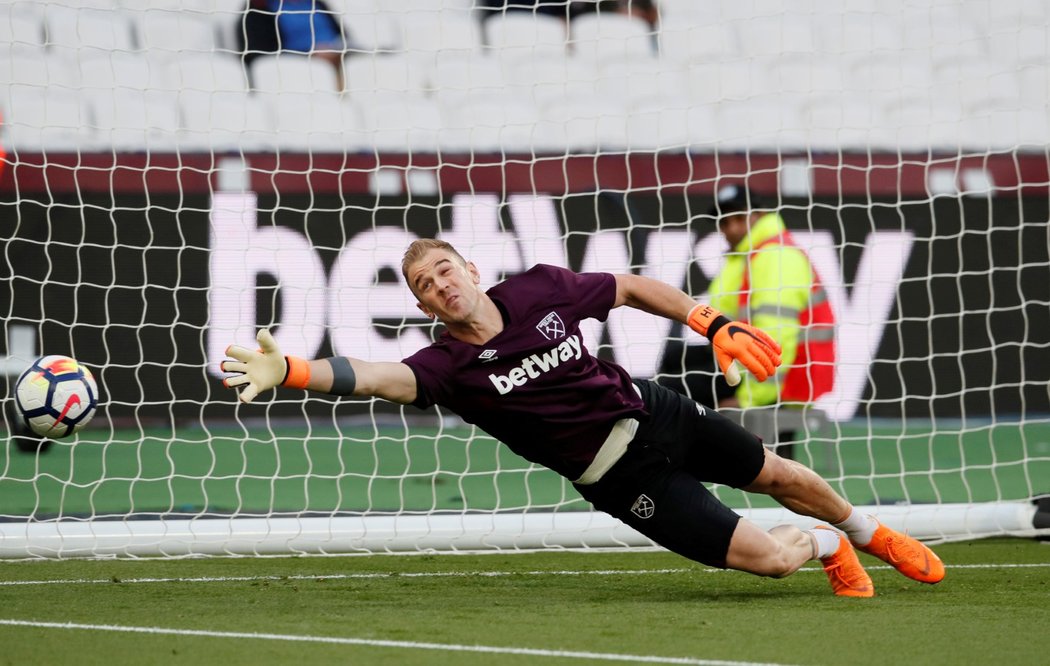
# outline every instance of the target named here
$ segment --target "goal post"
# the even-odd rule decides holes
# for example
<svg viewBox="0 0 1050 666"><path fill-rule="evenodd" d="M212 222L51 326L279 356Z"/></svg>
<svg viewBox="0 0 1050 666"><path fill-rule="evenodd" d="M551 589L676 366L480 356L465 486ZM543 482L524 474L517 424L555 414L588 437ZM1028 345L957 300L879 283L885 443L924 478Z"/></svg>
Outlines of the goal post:
<svg viewBox="0 0 1050 666"><path fill-rule="evenodd" d="M675 284L702 301L727 249L708 210L720 185L742 181L773 201L820 274L836 317L839 356L834 390L802 413L785 408L738 416L770 442L786 424L803 434L794 454L855 504L921 539L938 540L1047 535L1050 470L1050 169L1045 50L1027 28L1050 26L1050 15L1039 3L873 4L717 3L718 13L699 15L687 2L667 0L656 26L620 15L589 16L570 27L530 14L479 19L467 1L416 0L401 7L360 1L328 2L358 39L345 59L342 90L324 88L327 62L293 54L259 55L248 65L231 49L240 3L47 1L0 3L0 28L13 36L0 50L0 104L6 160L0 178L0 355L8 404L15 378L37 355L72 355L95 372L101 393L99 415L76 437L33 450L5 408L0 456L0 558L316 554L653 546L651 542L585 503L564 478L521 459L452 413L279 389L246 406L222 385L218 365L228 344L252 345L258 327L269 326L285 354L398 361L431 341L438 331L417 309L400 273L401 254L414 238L440 236L476 262L487 286L542 261L582 271L636 272ZM713 390L714 370L702 338L671 322L622 307L583 328L587 346L632 373L696 395ZM716 496L763 527L799 520L767 498L716 486Z"/></svg>

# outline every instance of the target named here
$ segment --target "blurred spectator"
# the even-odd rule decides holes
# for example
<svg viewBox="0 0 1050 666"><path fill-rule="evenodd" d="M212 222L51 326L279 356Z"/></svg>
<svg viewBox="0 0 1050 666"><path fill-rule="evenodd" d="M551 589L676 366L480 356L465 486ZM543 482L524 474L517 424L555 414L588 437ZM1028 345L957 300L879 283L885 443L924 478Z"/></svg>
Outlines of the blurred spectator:
<svg viewBox="0 0 1050 666"><path fill-rule="evenodd" d="M581 14L597 12L615 12L633 15L645 19L654 31L660 18L655 0L476 0L475 5L480 11L482 20L506 11L526 11L539 14L545 14L558 17L568 21Z"/></svg>
<svg viewBox="0 0 1050 666"><path fill-rule="evenodd" d="M343 87L343 59L347 46L347 38L340 18L328 6L324 0L249 0L242 21L242 28L238 33L239 46L244 54L244 63L247 68L258 55L286 52L310 54L330 62L336 70L338 86Z"/></svg>

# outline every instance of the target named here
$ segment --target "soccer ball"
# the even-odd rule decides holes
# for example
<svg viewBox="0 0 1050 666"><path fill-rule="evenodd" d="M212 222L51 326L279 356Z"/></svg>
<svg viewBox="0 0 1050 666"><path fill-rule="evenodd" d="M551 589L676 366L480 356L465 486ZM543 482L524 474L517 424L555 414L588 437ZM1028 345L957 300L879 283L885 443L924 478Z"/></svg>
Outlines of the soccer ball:
<svg viewBox="0 0 1050 666"><path fill-rule="evenodd" d="M98 403L98 390L96 382L90 370L70 357L58 355L50 355L39 358L19 377L15 386L15 404L29 429L38 436L54 439L65 437L81 430L95 414Z"/></svg>

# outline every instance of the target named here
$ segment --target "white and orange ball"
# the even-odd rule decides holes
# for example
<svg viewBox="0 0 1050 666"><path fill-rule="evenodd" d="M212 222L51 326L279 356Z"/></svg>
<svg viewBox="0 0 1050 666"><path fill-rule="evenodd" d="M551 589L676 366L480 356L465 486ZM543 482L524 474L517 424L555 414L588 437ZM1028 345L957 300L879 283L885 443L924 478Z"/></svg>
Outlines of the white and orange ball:
<svg viewBox="0 0 1050 666"><path fill-rule="evenodd" d="M97 384L90 370L69 356L49 355L38 359L18 378L15 389L16 406L30 429L39 436L54 439L69 436L81 430L91 419L97 410L99 394Z"/></svg>

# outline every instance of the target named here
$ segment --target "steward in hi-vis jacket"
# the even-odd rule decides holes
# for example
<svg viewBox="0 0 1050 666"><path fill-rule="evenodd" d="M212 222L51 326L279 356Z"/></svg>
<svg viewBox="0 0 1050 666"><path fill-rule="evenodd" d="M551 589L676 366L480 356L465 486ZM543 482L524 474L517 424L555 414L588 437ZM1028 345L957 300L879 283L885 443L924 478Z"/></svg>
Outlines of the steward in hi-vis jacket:
<svg viewBox="0 0 1050 666"><path fill-rule="evenodd" d="M795 244L780 215L761 208L753 194L743 187L732 185L720 189L716 206L720 229L730 243L731 249L724 266L710 286L710 304L730 317L767 331L781 346L783 362L774 381L760 383L746 377L737 389L736 399L740 408L774 404L778 402L811 402L833 388L835 361L834 316L819 277L805 252Z"/></svg>

